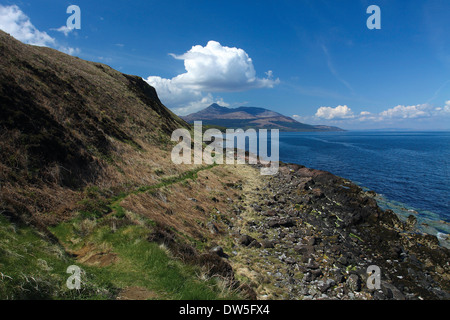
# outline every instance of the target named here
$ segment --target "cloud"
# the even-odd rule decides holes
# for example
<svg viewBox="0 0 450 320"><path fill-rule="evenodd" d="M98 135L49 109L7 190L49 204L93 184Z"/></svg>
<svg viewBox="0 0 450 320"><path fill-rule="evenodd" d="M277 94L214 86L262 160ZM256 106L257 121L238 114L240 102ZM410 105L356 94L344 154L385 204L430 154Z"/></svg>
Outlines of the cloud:
<svg viewBox="0 0 450 320"><path fill-rule="evenodd" d="M56 29L50 29L56 31L63 33L66 37L70 34L68 33L70 33L75 30L74 28L70 28L66 26L61 26L60 28Z"/></svg>
<svg viewBox="0 0 450 320"><path fill-rule="evenodd" d="M410 119L426 117L430 116L430 108L428 104L424 104L420 105L407 106L399 105L393 108L384 111L379 114L382 119L390 119L394 118L399 119Z"/></svg>
<svg viewBox="0 0 450 320"><path fill-rule="evenodd" d="M318 118L329 120L342 119L350 119L355 117L352 110L346 105L340 105L335 108L327 107L320 107L317 111L315 116Z"/></svg>
<svg viewBox="0 0 450 320"><path fill-rule="evenodd" d="M291 116L298 121L312 123L327 122L330 124L336 124L347 125L359 123L363 123L367 124L372 123L406 123L406 121L419 121L430 120L432 121L445 119L450 116L450 99L442 106L436 107L429 104L421 104L408 106L402 105L387 109L378 113L372 113L367 111L363 111L356 115L347 105L340 105L334 108L330 107L320 107L314 116L301 116L297 115Z"/></svg>
<svg viewBox="0 0 450 320"><path fill-rule="evenodd" d="M25 43L33 45L44 46L49 46L54 45L56 41L45 32L39 31L31 22L27 15L22 12L19 7L15 5L9 6L4 6L0 5L0 29L10 34L15 38Z"/></svg>
<svg viewBox="0 0 450 320"><path fill-rule="evenodd" d="M207 95L203 97L199 100L190 101L185 104L185 107L181 107L176 109L176 113L182 115L186 115L195 112L199 111L206 108L212 104L215 103L219 104L221 106L227 107L231 106L227 103L221 98L214 98L211 93L208 93Z"/></svg>
<svg viewBox="0 0 450 320"><path fill-rule="evenodd" d="M187 72L172 79L174 83L202 91L242 91L257 88L271 88L280 81L278 80L272 80L272 71L267 71L269 78L257 78L252 60L243 49L226 47L215 41L209 41L205 47L198 45L194 46L186 53L178 56L173 54L171 56L179 60L183 60Z"/></svg>
<svg viewBox="0 0 450 320"><path fill-rule="evenodd" d="M69 55L73 55L78 54L82 51L78 48L76 48L61 46L60 47L59 45L58 50L65 53Z"/></svg>
<svg viewBox="0 0 450 320"><path fill-rule="evenodd" d="M21 42L32 45L48 47L52 47L58 50L72 55L81 52L78 48L67 47L59 45L55 39L43 31L39 31L31 22L30 19L17 5L5 6L0 5L0 29L8 33Z"/></svg>
<svg viewBox="0 0 450 320"><path fill-rule="evenodd" d="M448 102L447 100L443 109L443 112L448 113L450 114L450 100L448 100Z"/></svg>
<svg viewBox="0 0 450 320"><path fill-rule="evenodd" d="M181 55L169 54L174 58L178 60L183 60L186 72L171 79L167 79L156 76L150 76L145 80L151 85L155 87L162 101L170 107L175 108L175 112L182 110L187 111L188 104L193 104L200 103L205 97L205 93L220 92L234 92L262 88L272 88L279 83L279 79L274 80L272 70L266 72L266 78L258 78L252 60L244 50L239 48L222 46L219 42L213 41L209 41L205 47L198 45L194 46L187 52Z"/></svg>

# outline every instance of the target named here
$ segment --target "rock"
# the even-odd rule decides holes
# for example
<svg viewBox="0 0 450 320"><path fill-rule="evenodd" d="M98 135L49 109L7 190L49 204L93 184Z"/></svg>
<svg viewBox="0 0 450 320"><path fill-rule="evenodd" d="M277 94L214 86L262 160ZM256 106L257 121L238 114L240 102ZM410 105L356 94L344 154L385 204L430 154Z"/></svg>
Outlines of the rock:
<svg viewBox="0 0 450 320"><path fill-rule="evenodd" d="M312 254L315 250L314 246L304 245L298 245L294 247L294 250L298 253L302 255L308 256Z"/></svg>
<svg viewBox="0 0 450 320"><path fill-rule="evenodd" d="M318 269L319 269L320 265L319 267L319 264L314 261L309 261L307 265L305 266L309 269L313 269L311 270Z"/></svg>
<svg viewBox="0 0 450 320"><path fill-rule="evenodd" d="M337 261L338 262L343 265L346 266L348 265L348 261L346 257L342 256L338 258Z"/></svg>
<svg viewBox="0 0 450 320"><path fill-rule="evenodd" d="M256 240L250 236L246 235L241 235L243 236L240 236L239 240L239 244L243 245L244 246L248 246L254 241Z"/></svg>
<svg viewBox="0 0 450 320"><path fill-rule="evenodd" d="M384 212L384 213L381 217L382 221L386 223L388 226L400 229L404 229L404 224L400 221L398 217L392 210L389 209Z"/></svg>
<svg viewBox="0 0 450 320"><path fill-rule="evenodd" d="M218 228L216 226L213 222L208 222L207 225L206 225L211 234L218 234L219 232Z"/></svg>
<svg viewBox="0 0 450 320"><path fill-rule="evenodd" d="M274 241L272 240L263 240L262 242L261 240L261 245L262 247L267 249L270 248L274 248Z"/></svg>
<svg viewBox="0 0 450 320"><path fill-rule="evenodd" d="M367 198L366 201L365 205L373 209L377 208L378 205L377 204L376 200L372 198Z"/></svg>
<svg viewBox="0 0 450 320"><path fill-rule="evenodd" d="M322 271L319 269L314 269L316 270L311 270L310 272L312 276L313 281L314 280L318 278L323 275Z"/></svg>
<svg viewBox="0 0 450 320"><path fill-rule="evenodd" d="M295 221L292 219L288 218L286 219L277 219L273 220L268 223L268 227L271 228L285 227L287 228L295 226Z"/></svg>
<svg viewBox="0 0 450 320"><path fill-rule="evenodd" d="M394 247L391 247L390 251L394 257L395 259L399 258L402 252L402 249L401 248L397 246L392 246Z"/></svg>
<svg viewBox="0 0 450 320"><path fill-rule="evenodd" d="M341 274L337 274L336 273L335 278L336 283L344 283L345 281L345 276Z"/></svg>
<svg viewBox="0 0 450 320"><path fill-rule="evenodd" d="M253 240L248 246L248 247L253 248L261 248L261 245L257 240Z"/></svg>
<svg viewBox="0 0 450 320"><path fill-rule="evenodd" d="M437 249L439 246L439 241L437 237L430 234L427 234L423 235L416 235L416 239L417 239L419 243L421 243L431 249Z"/></svg>
<svg viewBox="0 0 450 320"><path fill-rule="evenodd" d="M312 191L313 195L318 198L324 197L324 195L323 191L319 188L314 188Z"/></svg>
<svg viewBox="0 0 450 320"><path fill-rule="evenodd" d="M330 279L327 279L326 282L322 281L320 281L320 285L319 283L318 287L321 292L321 293L325 293L327 291L333 286L336 284L334 280Z"/></svg>
<svg viewBox="0 0 450 320"><path fill-rule="evenodd" d="M307 272L304 276L302 280L305 282L311 282L313 280L313 276L312 276L311 272Z"/></svg>
<svg viewBox="0 0 450 320"><path fill-rule="evenodd" d="M361 291L361 282L360 277L356 274L351 274L348 278L346 282L347 285L350 290L354 292L358 292Z"/></svg>
<svg viewBox="0 0 450 320"><path fill-rule="evenodd" d="M242 208L241 212L245 212L250 204L257 211L261 211L260 218L254 224L243 215L239 220L245 220L247 233L256 234L259 242L251 237L238 235L234 237L243 246L260 246L264 249L254 250L272 273L267 278L270 283L281 289L279 297L294 299L308 296L315 299L325 298L336 299L370 299L369 293L373 299L413 299L419 296L425 300L444 297L446 279L450 278L449 252L440 248L437 237L427 236L414 232L418 222L413 216L403 223L392 210L383 211L379 208L373 194L368 193L352 183L325 172L299 167L294 170L280 170L279 174L271 177L269 182L261 186L259 194ZM364 272L367 266L377 264L387 273L382 273L382 278L386 281L396 281L392 284L388 283L381 290L370 290L365 287L367 276ZM276 280L274 274L283 275ZM292 247L296 254L291 254Z"/></svg>
<svg viewBox="0 0 450 320"><path fill-rule="evenodd" d="M309 295L314 296L312 297L316 297L320 295L321 293L321 292L317 286L312 286L309 290Z"/></svg>
<svg viewBox="0 0 450 320"><path fill-rule="evenodd" d="M308 237L308 238L302 241L303 242L307 245L310 246L314 246L317 242L317 238L315 237Z"/></svg>
<svg viewBox="0 0 450 320"><path fill-rule="evenodd" d="M379 291L375 291L372 296L373 296L374 301L375 300L386 300L386 296L384 294L381 290L377 290Z"/></svg>
<svg viewBox="0 0 450 320"><path fill-rule="evenodd" d="M287 167L289 168L291 172L295 172L302 168L303 168L305 167L297 164L288 164Z"/></svg>
<svg viewBox="0 0 450 320"><path fill-rule="evenodd" d="M442 267L438 265L435 267L435 271L440 274L444 274L445 272L444 268L442 268Z"/></svg>
<svg viewBox="0 0 450 320"><path fill-rule="evenodd" d="M407 218L405 229L410 231L414 230L417 224L417 218L415 216L411 215Z"/></svg>
<svg viewBox="0 0 450 320"><path fill-rule="evenodd" d="M284 259L284 262L288 264L292 264L291 265L296 263L296 260L290 257L288 257Z"/></svg>
<svg viewBox="0 0 450 320"><path fill-rule="evenodd" d="M366 190L366 195L368 195L370 197L375 197L377 196L376 192L372 190L368 190L367 192Z"/></svg>
<svg viewBox="0 0 450 320"><path fill-rule="evenodd" d="M381 289L383 293L387 298L395 300L406 300L406 299L402 292L397 288L393 285L385 281L381 281Z"/></svg>
<svg viewBox="0 0 450 320"><path fill-rule="evenodd" d="M216 254L220 257L222 257L226 258L229 256L225 254L223 248L221 246L217 246L215 247L214 247L209 251Z"/></svg>

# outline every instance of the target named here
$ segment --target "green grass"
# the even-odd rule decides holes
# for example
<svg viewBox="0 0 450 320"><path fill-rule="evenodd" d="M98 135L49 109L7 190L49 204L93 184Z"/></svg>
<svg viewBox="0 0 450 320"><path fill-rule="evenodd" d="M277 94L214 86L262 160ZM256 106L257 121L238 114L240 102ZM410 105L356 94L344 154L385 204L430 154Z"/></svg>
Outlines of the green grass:
<svg viewBox="0 0 450 320"><path fill-rule="evenodd" d="M155 298L182 300L239 299L239 295L224 286L222 282L216 278L206 278L201 276L205 272L196 266L185 264L179 260L173 258L167 250L155 243L146 240L150 229L141 226L131 225L120 228L114 233L108 226L96 227L91 234L83 239L78 237L75 225L79 220L64 223L54 227L52 231L69 249L76 250L88 243L110 248L118 257L117 262L105 267L88 266L81 264L68 255L59 245L51 244L32 228L16 226L0 215L0 299L81 299L85 300L98 299L114 299L123 287L138 286L155 293ZM69 290L65 284L70 274L65 272L70 265L76 265L83 269L81 290ZM75 239L80 241L76 244L70 243Z"/></svg>
<svg viewBox="0 0 450 320"><path fill-rule="evenodd" d="M86 188L84 200L80 203L83 209L78 217L70 221L62 223L49 230L58 238L61 244L52 244L33 228L15 225L0 215L0 299L114 299L122 288L133 286L143 287L154 293L158 299L194 300L227 299L239 299L240 295L225 286L223 280L205 277L206 272L199 267L185 263L172 257L168 251L156 243L147 241L154 224L135 225L124 222L121 227L112 229L106 222L111 218L126 222L126 213L120 202L131 194L147 192L190 179L195 180L199 171L212 168L213 165L191 170L180 175L161 179L159 183L151 186L142 187L128 193L121 193L108 199L97 187ZM111 265L104 267L98 267L80 264L64 250L77 251L89 244L99 248L107 248L119 258ZM71 275L65 272L70 265L77 265L83 269L81 290L69 290L66 285L66 280Z"/></svg>
<svg viewBox="0 0 450 320"><path fill-rule="evenodd" d="M146 240L150 230L142 226L128 225L112 233L110 228L104 226L97 229L87 238L82 240L83 244L93 243L99 246L112 248L113 252L118 255L118 261L108 267L83 267L87 274L93 274L99 282L111 282L114 287L123 288L130 286L138 286L154 292L158 299L192 300L239 299L238 295L232 291L223 288L221 283L215 278L201 278L203 271L198 267L186 264L176 259L172 258L168 252L157 244ZM54 228L53 231L60 239L68 241L76 236L72 223L66 223ZM80 248L79 243L72 248Z"/></svg>
<svg viewBox="0 0 450 320"><path fill-rule="evenodd" d="M81 277L85 283L81 291L72 291L67 288L66 281L70 274L65 272L69 266L77 263L67 255L62 247L56 244L52 244L32 228L24 226L16 226L0 215L0 300L11 299L110 299L114 294L115 288L108 282L100 281L93 275Z"/></svg>
<svg viewBox="0 0 450 320"><path fill-rule="evenodd" d="M359 241L364 242L360 237L352 233L350 233L349 236L359 240Z"/></svg>
<svg viewBox="0 0 450 320"><path fill-rule="evenodd" d="M124 229L122 233L112 235L110 234L106 237L124 261L110 268L111 272L115 275L120 275L114 280L123 285L132 285L138 283L146 288L151 289L170 299L199 299L204 300L221 298L213 280L202 281L198 278L202 271L192 266L186 265L169 257L166 251L161 248L155 243L150 243L142 239L145 235L146 231L134 225ZM131 262L131 266L126 262Z"/></svg>
<svg viewBox="0 0 450 320"><path fill-rule="evenodd" d="M136 194L141 193L171 185L172 184L180 182L187 180L196 180L198 177L198 172L205 170L208 170L216 166L216 164L212 164L204 167L200 167L183 173L177 176L168 177L164 178L158 183L154 185L148 186L143 186L139 188L132 193Z"/></svg>

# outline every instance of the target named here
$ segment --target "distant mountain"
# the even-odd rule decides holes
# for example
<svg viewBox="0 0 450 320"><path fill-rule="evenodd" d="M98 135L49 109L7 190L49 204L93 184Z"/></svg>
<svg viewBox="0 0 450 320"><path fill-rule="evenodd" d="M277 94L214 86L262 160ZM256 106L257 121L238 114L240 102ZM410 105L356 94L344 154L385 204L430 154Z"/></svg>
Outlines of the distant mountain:
<svg viewBox="0 0 450 320"><path fill-rule="evenodd" d="M245 130L250 128L261 129L279 129L280 131L301 132L330 131L345 131L337 127L317 125L310 125L299 122L291 118L270 110L262 108L250 107L228 108L216 104L212 104L207 108L198 112L180 118L190 123L197 121L202 121L204 125L213 125L235 129L240 128Z"/></svg>

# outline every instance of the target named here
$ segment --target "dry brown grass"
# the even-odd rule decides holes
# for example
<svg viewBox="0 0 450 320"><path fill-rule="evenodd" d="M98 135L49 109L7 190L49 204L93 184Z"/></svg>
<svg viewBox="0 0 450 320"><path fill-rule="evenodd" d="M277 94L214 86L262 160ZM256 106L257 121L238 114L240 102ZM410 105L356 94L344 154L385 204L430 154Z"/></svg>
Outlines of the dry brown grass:
<svg viewBox="0 0 450 320"><path fill-rule="evenodd" d="M197 180L187 180L158 190L140 194L135 194L126 198L121 204L126 210L148 218L162 225L168 226L190 237L197 239L202 239L204 238L213 239L221 234L227 232L225 221L233 217L233 202L227 199L236 199L237 191L227 186L227 184L235 184L241 182L240 177L236 176L226 167L219 166L212 169L199 172ZM207 227L208 222L214 223L218 229L219 234L212 234Z"/></svg>
<svg viewBox="0 0 450 320"><path fill-rule="evenodd" d="M170 133L177 128L188 126L185 122L176 116L161 104L155 90L138 77L125 75L105 65L82 60L51 49L25 45L0 30L0 106L0 209L29 222L45 225L56 223L77 211L76 203L83 196L80 192L86 187L95 186L102 190L108 190L113 194L144 185L151 185L161 178L161 172L168 176L181 173L184 168L173 165L170 159Z"/></svg>

